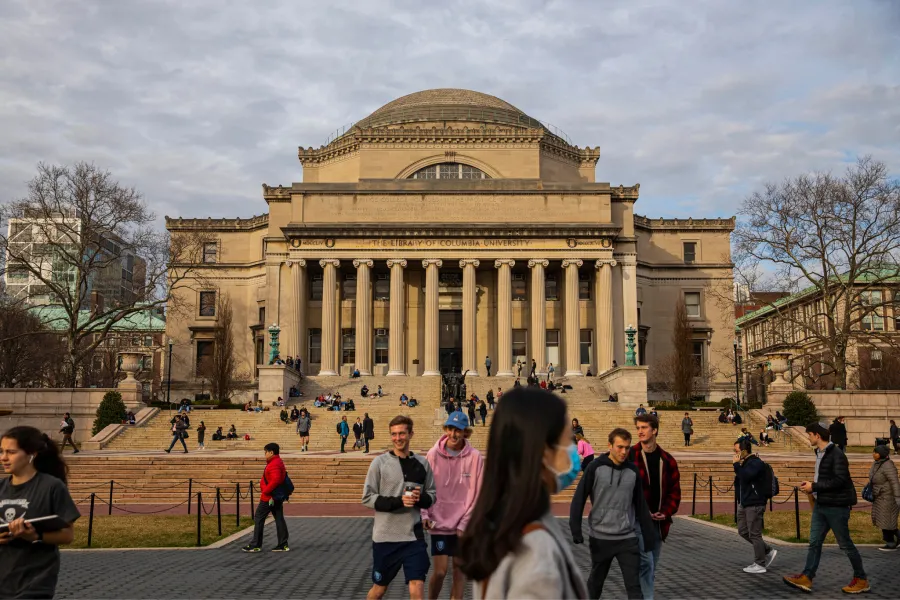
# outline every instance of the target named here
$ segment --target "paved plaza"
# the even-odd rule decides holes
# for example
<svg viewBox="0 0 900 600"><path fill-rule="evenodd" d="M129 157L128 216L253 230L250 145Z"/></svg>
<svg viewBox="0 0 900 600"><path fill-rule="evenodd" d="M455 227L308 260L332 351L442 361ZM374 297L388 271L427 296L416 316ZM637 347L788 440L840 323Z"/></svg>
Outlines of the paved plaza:
<svg viewBox="0 0 900 600"><path fill-rule="evenodd" d="M223 548L198 550L84 551L63 552L57 598L363 598L370 586L371 518L313 518L293 517L288 519L292 552L285 554L270 553L244 554L238 548L247 542L249 535ZM657 598L800 598L806 596L783 585L780 576L802 570L806 549L800 547L778 546L779 555L770 572L764 575L747 575L740 570L752 561L751 546L733 534L679 518L674 525L668 542L664 546L661 570L657 580ZM875 547L860 548L872 585L871 598L897 598L900 593L899 554L879 552ZM841 598L840 587L850 581L851 573L847 558L835 547L825 548L813 596L817 598ZM604 590L604 598L625 598L618 566L613 567ZM574 549L586 577L591 560L585 544ZM387 598L407 597L401 573L389 591ZM266 548L274 545L274 524L266 526ZM449 597L449 586L445 584L444 597Z"/></svg>

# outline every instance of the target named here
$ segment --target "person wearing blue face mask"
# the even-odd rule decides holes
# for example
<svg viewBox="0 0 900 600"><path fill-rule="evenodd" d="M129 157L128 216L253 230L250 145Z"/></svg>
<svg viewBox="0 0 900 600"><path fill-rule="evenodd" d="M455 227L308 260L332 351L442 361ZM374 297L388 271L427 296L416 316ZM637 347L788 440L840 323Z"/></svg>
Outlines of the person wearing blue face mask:
<svg viewBox="0 0 900 600"><path fill-rule="evenodd" d="M620 566L628 598L643 599L640 581L640 549L638 535L643 535L645 547L654 547L656 531L641 488L641 481L636 465L627 459L632 435L626 429L616 428L609 435L609 452L598 457L587 466L571 503L569 522L574 543L583 544L582 517L588 496L592 506L588 522L588 531L592 565L588 583L590 598L600 598L604 583L614 557Z"/></svg>
<svg viewBox="0 0 900 600"><path fill-rule="evenodd" d="M533 387L519 387L504 395L495 412L491 423L481 488L469 522L460 540L456 561L460 569L473 583L473 598L518 598L581 599L588 597L586 587L563 530L551 512L550 496L572 485L580 471L580 458L574 445L565 401L552 393Z"/></svg>

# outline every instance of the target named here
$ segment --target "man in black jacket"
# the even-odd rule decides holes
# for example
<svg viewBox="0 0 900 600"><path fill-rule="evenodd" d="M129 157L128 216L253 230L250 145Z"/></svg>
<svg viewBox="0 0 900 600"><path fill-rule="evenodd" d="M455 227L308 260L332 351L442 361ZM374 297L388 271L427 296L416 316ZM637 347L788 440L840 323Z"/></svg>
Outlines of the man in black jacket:
<svg viewBox="0 0 900 600"><path fill-rule="evenodd" d="M830 441L841 449L841 451L845 451L848 439L846 426L844 423L844 416L838 416L829 427Z"/></svg>
<svg viewBox="0 0 900 600"><path fill-rule="evenodd" d="M758 456L752 453L751 444L748 438L740 438L734 445L733 467L735 472L734 489L738 501L737 520L739 535L754 546L754 563L743 569L744 572L756 574L765 573L777 554L776 550L768 546L762 536L767 498L765 491L767 466Z"/></svg>
<svg viewBox="0 0 900 600"><path fill-rule="evenodd" d="M853 568L854 576L849 585L842 588L843 593L856 594L869 591L869 585L860 554L850 537L849 522L851 507L857 503L857 494L849 470L849 463L844 453L830 441L830 432L823 424L813 423L805 427L808 437L816 452L815 477L813 482L806 481L800 484L800 490L808 494L814 504L811 520L809 546L805 568L801 574L784 577L784 583L810 593L812 589L812 583L819 565L823 542L829 530L833 532L840 548L847 556Z"/></svg>
<svg viewBox="0 0 900 600"><path fill-rule="evenodd" d="M369 417L368 413L364 413L364 417L362 425L363 427L363 436L365 444L365 449L364 453L369 453L369 444L371 439L374 439L374 424L373 420Z"/></svg>

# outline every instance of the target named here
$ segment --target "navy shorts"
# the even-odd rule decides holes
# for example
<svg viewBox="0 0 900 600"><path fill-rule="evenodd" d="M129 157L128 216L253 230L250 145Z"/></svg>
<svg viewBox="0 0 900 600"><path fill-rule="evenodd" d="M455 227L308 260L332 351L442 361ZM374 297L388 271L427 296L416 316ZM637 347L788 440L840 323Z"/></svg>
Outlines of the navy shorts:
<svg viewBox="0 0 900 600"><path fill-rule="evenodd" d="M432 556L448 556L452 557L457 554L458 540L458 536L454 534L448 535L439 535L431 534L431 552Z"/></svg>
<svg viewBox="0 0 900 600"><path fill-rule="evenodd" d="M405 579L407 584L412 581L425 581L430 565L430 561L425 542L420 540L408 542L373 542L373 563L372 580L375 585L388 586L403 567Z"/></svg>

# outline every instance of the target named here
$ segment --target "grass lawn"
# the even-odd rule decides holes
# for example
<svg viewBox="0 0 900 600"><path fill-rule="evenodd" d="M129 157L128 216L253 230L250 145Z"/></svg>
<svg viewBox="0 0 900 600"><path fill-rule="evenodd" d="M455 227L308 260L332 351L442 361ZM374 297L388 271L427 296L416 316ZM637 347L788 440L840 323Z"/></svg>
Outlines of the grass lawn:
<svg viewBox="0 0 900 600"><path fill-rule="evenodd" d="M800 524L801 540L795 537L796 532L795 515L793 510L766 512L764 524L764 535L790 542L808 542L811 510L800 510ZM881 531L872 525L870 511L852 510L850 521L850 532L852 540L856 543L883 543ZM733 513L715 515L713 522L736 528ZM826 538L825 543L837 544L832 532ZM709 521L708 515L698 515L694 517L702 520Z"/></svg>
<svg viewBox="0 0 900 600"><path fill-rule="evenodd" d="M94 515L91 548L196 547L197 537L196 533L197 519L196 515ZM201 541L204 546L215 542L253 524L252 518L241 516L241 526L237 527L234 515L222 515L222 536L218 535L217 515L202 517L201 526ZM86 514L75 522L75 538L73 544L63 548L87 548L88 519Z"/></svg>

